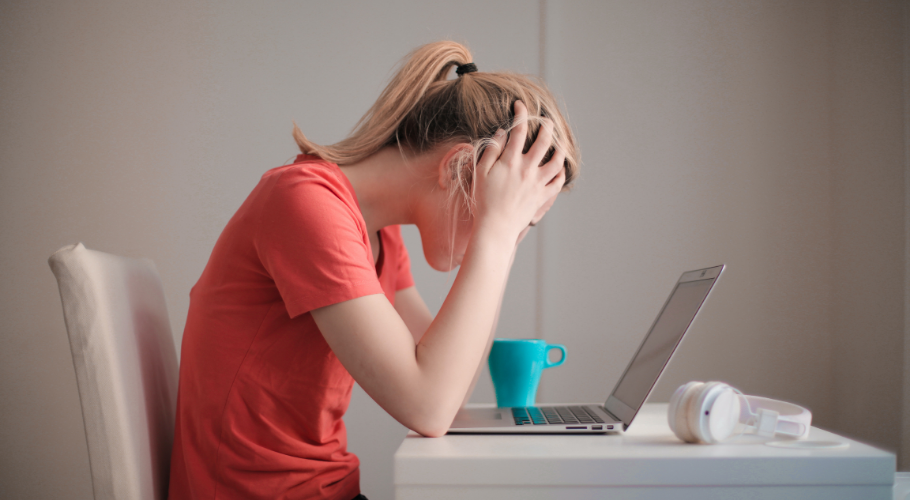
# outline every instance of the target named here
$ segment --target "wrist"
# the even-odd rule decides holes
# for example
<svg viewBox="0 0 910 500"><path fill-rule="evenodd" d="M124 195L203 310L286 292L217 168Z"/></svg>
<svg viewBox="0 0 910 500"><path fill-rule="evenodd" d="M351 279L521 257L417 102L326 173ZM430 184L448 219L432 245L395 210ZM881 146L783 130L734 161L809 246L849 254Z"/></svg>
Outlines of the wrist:
<svg viewBox="0 0 910 500"><path fill-rule="evenodd" d="M519 235L505 225L501 224L498 225L491 221L487 220L475 220L470 239L471 243L502 250L507 256L512 256L515 252Z"/></svg>

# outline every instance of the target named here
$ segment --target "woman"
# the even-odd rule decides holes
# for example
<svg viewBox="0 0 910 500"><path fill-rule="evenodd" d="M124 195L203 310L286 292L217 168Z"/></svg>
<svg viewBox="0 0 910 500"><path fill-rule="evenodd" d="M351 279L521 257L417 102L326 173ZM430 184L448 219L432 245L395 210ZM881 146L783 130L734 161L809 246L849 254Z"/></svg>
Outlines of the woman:
<svg viewBox="0 0 910 500"><path fill-rule="evenodd" d="M570 131L546 89L522 75L478 72L467 49L450 41L426 45L414 51L348 139L330 146L315 145L295 126L294 135L303 153L293 164L269 170L225 228L198 283L194 287L182 346L179 392L169 498L356 498L359 494L358 458L347 451L343 418L355 379L382 408L404 425L426 436L442 436L471 391L491 338L515 248L529 228L537 222L577 174L577 151ZM442 271L461 266L443 306L433 319L414 286L399 224L415 224L420 231L424 256L433 268ZM454 66L458 77L446 79Z"/></svg>

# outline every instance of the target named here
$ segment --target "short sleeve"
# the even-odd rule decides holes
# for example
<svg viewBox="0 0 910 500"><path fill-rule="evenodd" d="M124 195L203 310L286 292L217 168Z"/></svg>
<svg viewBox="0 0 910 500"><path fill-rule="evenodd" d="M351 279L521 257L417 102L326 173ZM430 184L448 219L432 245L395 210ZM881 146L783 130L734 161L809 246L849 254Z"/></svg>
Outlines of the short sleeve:
<svg viewBox="0 0 910 500"><path fill-rule="evenodd" d="M295 166L276 174L276 179L263 200L256 240L256 250L263 266L275 284L291 318L318 308L363 296L383 293L374 265L365 227L354 197L341 180L323 167L306 168Z"/></svg>

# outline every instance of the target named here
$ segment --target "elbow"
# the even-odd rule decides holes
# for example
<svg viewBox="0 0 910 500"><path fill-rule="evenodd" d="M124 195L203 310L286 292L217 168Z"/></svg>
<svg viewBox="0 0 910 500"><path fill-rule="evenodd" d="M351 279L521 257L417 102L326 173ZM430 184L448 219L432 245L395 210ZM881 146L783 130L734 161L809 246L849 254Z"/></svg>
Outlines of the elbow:
<svg viewBox="0 0 910 500"><path fill-rule="evenodd" d="M417 414L405 424L408 428L425 437L440 437L445 435L448 431L454 419L454 414L447 414L450 412L432 412L434 413Z"/></svg>
<svg viewBox="0 0 910 500"><path fill-rule="evenodd" d="M443 427L441 426L431 426L423 427L423 426L411 428L416 432L422 436L425 437L435 438L444 436L447 433L449 426L447 425Z"/></svg>
<svg viewBox="0 0 910 500"><path fill-rule="evenodd" d="M438 418L415 419L408 427L422 436L427 437L441 437L447 433L453 419L454 418L446 418Z"/></svg>

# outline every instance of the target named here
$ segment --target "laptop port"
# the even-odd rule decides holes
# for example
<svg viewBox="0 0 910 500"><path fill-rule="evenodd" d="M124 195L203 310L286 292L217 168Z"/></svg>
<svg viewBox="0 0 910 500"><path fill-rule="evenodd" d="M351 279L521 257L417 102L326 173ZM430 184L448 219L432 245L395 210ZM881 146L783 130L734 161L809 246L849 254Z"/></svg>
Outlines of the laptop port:
<svg viewBox="0 0 910 500"><path fill-rule="evenodd" d="M607 429L609 430L613 430L614 428L614 426L612 425L607 425Z"/></svg>
<svg viewBox="0 0 910 500"><path fill-rule="evenodd" d="M587 426L567 426L566 429L571 430L586 430L587 428Z"/></svg>
<svg viewBox="0 0 910 500"><path fill-rule="evenodd" d="M593 425L592 428L592 430L602 430L603 428L603 426L601 425Z"/></svg>

